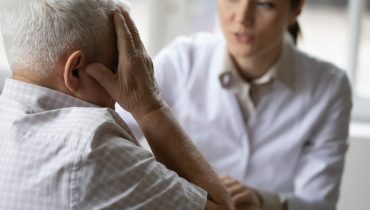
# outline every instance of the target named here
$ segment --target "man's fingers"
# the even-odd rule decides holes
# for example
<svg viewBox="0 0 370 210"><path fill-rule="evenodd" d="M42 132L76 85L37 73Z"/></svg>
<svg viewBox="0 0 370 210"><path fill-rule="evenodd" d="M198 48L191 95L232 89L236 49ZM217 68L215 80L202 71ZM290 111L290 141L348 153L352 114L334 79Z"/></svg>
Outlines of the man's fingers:
<svg viewBox="0 0 370 210"><path fill-rule="evenodd" d="M137 28L134 22L131 17L127 11L120 7L120 9L123 15L127 25L130 31L133 40L134 46L135 44L135 49L140 51L145 52L145 48L143 43L141 39Z"/></svg>
<svg viewBox="0 0 370 210"><path fill-rule="evenodd" d="M108 93L109 94L113 97L114 95L116 81L116 77L112 72L112 71L107 68L102 64L98 63L93 63L95 64L90 64L86 69L86 73L95 79Z"/></svg>
<svg viewBox="0 0 370 210"><path fill-rule="evenodd" d="M247 191L247 189L245 189L245 187L241 185L234 185L236 186L232 186L228 188L227 189L230 195L233 196L237 194L239 194L243 192L243 191Z"/></svg>
<svg viewBox="0 0 370 210"><path fill-rule="evenodd" d="M131 54L135 51L135 47L133 42L133 38L125 20L120 10L121 9L116 8L114 11L114 22L117 39L117 43L118 49L120 56L125 55L127 55L126 56Z"/></svg>

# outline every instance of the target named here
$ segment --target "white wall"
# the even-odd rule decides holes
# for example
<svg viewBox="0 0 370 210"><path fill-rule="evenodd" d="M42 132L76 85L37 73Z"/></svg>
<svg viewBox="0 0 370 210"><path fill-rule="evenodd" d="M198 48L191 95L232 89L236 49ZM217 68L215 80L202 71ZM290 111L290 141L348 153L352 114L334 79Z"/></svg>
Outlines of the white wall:
<svg viewBox="0 0 370 210"><path fill-rule="evenodd" d="M370 193L370 137L368 138L355 138L351 139L350 143L350 147L347 156L344 174L342 183L341 190L340 200L338 206L338 210L363 210L370 209L369 205Z"/></svg>

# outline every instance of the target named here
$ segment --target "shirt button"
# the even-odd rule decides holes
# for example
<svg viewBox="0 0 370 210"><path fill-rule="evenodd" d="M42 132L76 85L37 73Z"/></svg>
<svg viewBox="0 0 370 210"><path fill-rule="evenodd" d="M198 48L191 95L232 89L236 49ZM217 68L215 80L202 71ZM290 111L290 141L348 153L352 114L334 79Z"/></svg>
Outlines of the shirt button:
<svg viewBox="0 0 370 210"><path fill-rule="evenodd" d="M231 83L231 77L230 73L225 73L223 74L222 74L220 79L221 79L222 86L225 88L226 88L230 87Z"/></svg>

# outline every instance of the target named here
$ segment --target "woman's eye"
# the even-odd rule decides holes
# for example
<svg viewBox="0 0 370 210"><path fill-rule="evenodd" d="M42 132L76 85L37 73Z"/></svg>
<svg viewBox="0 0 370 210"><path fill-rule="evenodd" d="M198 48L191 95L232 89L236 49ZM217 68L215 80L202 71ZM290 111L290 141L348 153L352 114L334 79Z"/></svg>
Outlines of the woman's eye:
<svg viewBox="0 0 370 210"><path fill-rule="evenodd" d="M256 4L256 6L264 9L271 9L275 8L275 5L273 3L264 1L258 1L254 4Z"/></svg>

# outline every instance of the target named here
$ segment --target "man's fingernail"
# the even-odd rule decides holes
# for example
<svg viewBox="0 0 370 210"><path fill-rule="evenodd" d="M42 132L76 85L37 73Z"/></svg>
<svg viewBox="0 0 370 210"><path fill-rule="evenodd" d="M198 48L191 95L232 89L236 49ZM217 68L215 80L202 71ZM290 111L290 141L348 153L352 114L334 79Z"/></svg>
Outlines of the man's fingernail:
<svg viewBox="0 0 370 210"><path fill-rule="evenodd" d="M117 6L117 10L121 13L122 13L122 9L118 4Z"/></svg>

